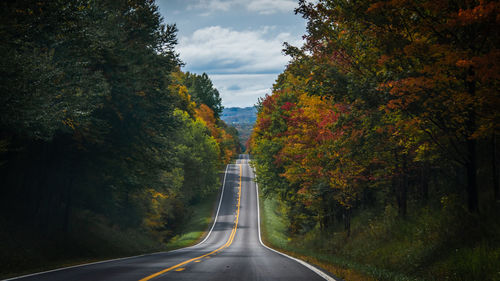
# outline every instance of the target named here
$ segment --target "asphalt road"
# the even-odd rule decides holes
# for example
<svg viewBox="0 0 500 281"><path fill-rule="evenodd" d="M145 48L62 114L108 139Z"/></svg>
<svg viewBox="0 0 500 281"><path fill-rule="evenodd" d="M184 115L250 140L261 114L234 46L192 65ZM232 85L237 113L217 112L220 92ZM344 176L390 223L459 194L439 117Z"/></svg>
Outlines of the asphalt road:
<svg viewBox="0 0 500 281"><path fill-rule="evenodd" d="M129 280L140 281L153 280L284 280L288 281L297 280L335 280L329 276L305 263L285 256L270 249L261 244L259 234L259 217L257 204L257 190L254 180L254 173L248 162L248 155L241 155L235 164L228 165L226 172L224 186L216 220L211 231L205 240L194 246L173 251L121 259L68 268L17 278L10 280L117 280L124 281Z"/></svg>

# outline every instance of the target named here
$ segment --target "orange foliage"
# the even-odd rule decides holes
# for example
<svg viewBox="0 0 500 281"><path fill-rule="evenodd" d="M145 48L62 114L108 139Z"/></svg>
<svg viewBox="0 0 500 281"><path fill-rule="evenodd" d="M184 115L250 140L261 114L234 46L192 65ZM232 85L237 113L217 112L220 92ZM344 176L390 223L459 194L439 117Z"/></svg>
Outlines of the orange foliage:
<svg viewBox="0 0 500 281"><path fill-rule="evenodd" d="M229 134L223 129L218 126L213 110L204 104L200 104L200 106L195 109L196 117L197 118L203 121L209 130L211 135L216 141L219 146L220 150L220 155L222 162L226 164L230 162L237 154L236 146L235 148L234 145L235 142L232 135Z"/></svg>
<svg viewBox="0 0 500 281"><path fill-rule="evenodd" d="M202 104L197 108L195 109L196 117L204 121L204 122L210 131L212 136L216 139L220 139L220 131L216 124L214 113L207 105L203 104Z"/></svg>

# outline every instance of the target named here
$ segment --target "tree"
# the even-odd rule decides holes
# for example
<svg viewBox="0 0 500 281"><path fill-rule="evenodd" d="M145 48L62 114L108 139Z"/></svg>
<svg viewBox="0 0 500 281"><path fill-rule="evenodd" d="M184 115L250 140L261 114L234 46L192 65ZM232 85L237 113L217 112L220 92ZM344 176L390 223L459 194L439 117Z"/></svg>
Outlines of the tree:
<svg viewBox="0 0 500 281"><path fill-rule="evenodd" d="M210 108L214 112L215 118L219 118L222 113L223 107L221 104L221 99L218 91L213 85L211 81L206 73L199 75L187 72L185 82L188 88L191 95L196 103L200 104L204 104Z"/></svg>
<svg viewBox="0 0 500 281"><path fill-rule="evenodd" d="M3 179L0 198L2 211L13 216L6 222L14 228L24 228L56 237L61 235L78 240L80 233L73 233L73 228L88 228L81 225L103 223L119 228L147 229L160 241L166 241L179 232L183 222L189 215L193 204L216 190L219 167L236 154L238 148L232 135L225 132L222 122L209 106L199 103L198 110L205 110L203 116L208 122L198 118L186 79L189 75L180 71L181 63L175 50L177 29L175 25L164 25L153 0L116 1L31 1L2 2L0 33L4 39L0 46L5 55L0 58L0 108L0 175ZM199 90L198 100L204 99L217 109L221 109L220 98L207 75L191 75L197 81ZM100 218L92 223L82 221L81 217Z"/></svg>
<svg viewBox="0 0 500 281"><path fill-rule="evenodd" d="M357 81L373 81L380 87L377 92L375 87L368 87L364 100L379 101L384 108L402 113L407 121L419 127L418 135L427 134L441 150L441 154L452 159L466 168L468 177L467 188L469 210L474 211L478 210L476 178L476 141L483 137L490 138L494 127L496 114L489 110L498 105L497 77L493 74L498 66L494 63L484 63L495 60L498 36L490 31L490 27L495 25L498 3L487 1L475 3L470 6L464 4L452 5L445 1L428 1L416 3L403 1L383 2L364 1L353 3L346 1L320 1L315 5L301 1L298 11L308 19L308 41L306 48L321 60L327 57L332 58L331 64ZM480 119L477 112L483 112Z"/></svg>

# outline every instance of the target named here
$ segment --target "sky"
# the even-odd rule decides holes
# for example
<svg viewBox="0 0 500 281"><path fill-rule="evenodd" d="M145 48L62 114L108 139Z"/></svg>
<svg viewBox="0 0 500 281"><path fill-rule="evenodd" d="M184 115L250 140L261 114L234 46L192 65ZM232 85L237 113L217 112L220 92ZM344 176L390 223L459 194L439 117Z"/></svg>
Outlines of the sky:
<svg viewBox="0 0 500 281"><path fill-rule="evenodd" d="M257 102L258 98L270 93L272 86L278 75L284 70L289 58L282 54L283 43L287 42L295 46L302 46L302 36L305 32L306 21L299 15L295 15L294 10L298 5L296 0L156 0L166 24L176 24L178 29L178 45L176 49L185 65L182 70L198 74L207 73L222 97L222 103L224 107L245 107L252 106Z"/></svg>

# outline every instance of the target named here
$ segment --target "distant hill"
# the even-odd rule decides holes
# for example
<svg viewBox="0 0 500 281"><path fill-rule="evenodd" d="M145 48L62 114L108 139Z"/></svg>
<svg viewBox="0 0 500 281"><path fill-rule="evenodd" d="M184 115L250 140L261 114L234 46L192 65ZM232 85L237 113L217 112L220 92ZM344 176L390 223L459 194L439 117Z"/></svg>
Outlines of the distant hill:
<svg viewBox="0 0 500 281"><path fill-rule="evenodd" d="M257 111L255 107L247 107L243 108L237 107L231 107L229 108L224 108L222 114L221 119L229 125L234 126L238 131L241 144L244 146L249 138L254 125L255 124Z"/></svg>
<svg viewBox="0 0 500 281"><path fill-rule="evenodd" d="M229 108L224 108L223 111L221 118L223 120L228 124L234 124L232 123L243 124L254 124L256 120L256 115L257 111L255 107L247 107L243 108L237 107L231 107Z"/></svg>

